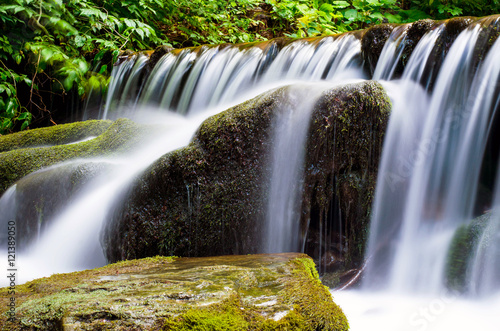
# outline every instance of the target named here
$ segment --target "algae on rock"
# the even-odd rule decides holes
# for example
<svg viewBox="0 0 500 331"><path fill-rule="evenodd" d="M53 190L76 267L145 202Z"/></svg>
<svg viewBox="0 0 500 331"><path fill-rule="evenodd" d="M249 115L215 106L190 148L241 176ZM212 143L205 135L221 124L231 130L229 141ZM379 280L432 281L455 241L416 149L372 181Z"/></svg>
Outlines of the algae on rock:
<svg viewBox="0 0 500 331"><path fill-rule="evenodd" d="M37 329L42 330L66 329L103 330L313 330L348 330L348 322L342 311L333 301L329 290L321 284L311 259L304 254L291 253L266 255L227 256L206 258L180 258L158 257L120 262L97 269L57 275L32 281L16 288L16 322L8 322L6 313L9 296L7 288L0 289L0 320L4 326L3 330Z"/></svg>

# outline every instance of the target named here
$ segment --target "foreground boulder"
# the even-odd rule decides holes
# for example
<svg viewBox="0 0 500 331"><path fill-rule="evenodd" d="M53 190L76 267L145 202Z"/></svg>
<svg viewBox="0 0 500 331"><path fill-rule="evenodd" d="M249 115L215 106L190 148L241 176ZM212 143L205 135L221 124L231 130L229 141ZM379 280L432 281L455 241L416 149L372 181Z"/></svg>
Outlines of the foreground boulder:
<svg viewBox="0 0 500 331"><path fill-rule="evenodd" d="M123 210L108 223L104 233L103 245L108 259L114 261L158 255L199 256L258 253L263 251L262 238L265 227L270 174L271 137L276 124L274 119L278 113L288 111L282 105L288 101L289 88L285 87L266 93L208 119L203 123L189 145L164 156L151 166L131 189ZM307 243L305 252L318 260L328 252L329 256L341 255L336 267L345 263L353 264L361 262L369 213L384 134L391 104L381 85L375 82L363 82L327 90L316 104L312 116L307 149L301 220L303 241ZM338 242L345 243L339 248Z"/></svg>
<svg viewBox="0 0 500 331"><path fill-rule="evenodd" d="M0 289L0 321L5 330L238 330L348 330L348 323L342 311L332 300L329 290L320 283L313 261L305 254L276 254L272 255L230 256L203 258L178 258L156 257L122 262L93 270L57 275L32 281L16 288L16 308L14 321L8 321L7 304L10 299L7 288Z"/></svg>

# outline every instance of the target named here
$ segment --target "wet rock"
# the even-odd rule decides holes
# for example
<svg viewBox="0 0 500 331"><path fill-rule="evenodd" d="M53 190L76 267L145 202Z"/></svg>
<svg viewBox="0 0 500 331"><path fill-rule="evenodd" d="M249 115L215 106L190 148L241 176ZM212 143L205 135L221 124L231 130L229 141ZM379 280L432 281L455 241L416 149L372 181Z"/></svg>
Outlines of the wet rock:
<svg viewBox="0 0 500 331"><path fill-rule="evenodd" d="M368 73L372 76L374 72L379 58L384 46L395 26L396 25L390 24L380 24L366 30L363 36L362 41L362 55L365 62L365 68Z"/></svg>
<svg viewBox="0 0 500 331"><path fill-rule="evenodd" d="M123 210L107 224L102 241L107 258L112 261L158 255L197 256L256 253L261 251L269 188L271 137L274 123L273 119L287 97L287 87L264 94L206 120L188 146L164 156L152 166L130 191ZM306 159L306 176L303 195L302 229L310 223L312 233L331 220L320 215L328 213L334 197L339 197L343 224L347 224L339 238L347 234L345 261L361 260L364 244L366 228L385 126L391 104L381 86L372 81L331 89L319 101L312 119Z"/></svg>
<svg viewBox="0 0 500 331"><path fill-rule="evenodd" d="M470 266L470 263L473 258L480 240L492 216L491 212L487 213L474 219L470 222L459 227L456 231L451 242L447 257L445 271L445 282L447 287L451 290L460 292L464 292L468 290L467 286Z"/></svg>
<svg viewBox="0 0 500 331"><path fill-rule="evenodd" d="M65 161L73 160L79 158L86 158L115 155L127 151L135 145L141 143L141 139L150 128L138 125L129 120L121 119L114 122L106 121L96 121L80 122L27 131L0 137L0 144L5 152L0 152L0 194L18 180L37 170ZM85 138L91 138L96 135L95 139L85 140Z"/></svg>
<svg viewBox="0 0 500 331"><path fill-rule="evenodd" d="M321 284L312 260L304 254L291 254L232 256L205 258L177 258L159 257L121 262L97 269L53 276L36 280L16 287L16 306L14 322L7 321L7 306L10 296L6 288L0 289L0 323L10 330L36 329L41 330L69 329L88 330L186 330L190 329L219 330L348 330L348 322L342 311L333 301L329 290Z"/></svg>

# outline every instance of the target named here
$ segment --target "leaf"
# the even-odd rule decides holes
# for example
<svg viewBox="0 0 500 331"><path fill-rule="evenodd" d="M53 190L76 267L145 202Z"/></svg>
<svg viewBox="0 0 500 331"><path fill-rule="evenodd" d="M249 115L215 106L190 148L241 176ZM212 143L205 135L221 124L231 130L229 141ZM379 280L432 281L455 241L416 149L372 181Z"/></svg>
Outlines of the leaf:
<svg viewBox="0 0 500 331"><path fill-rule="evenodd" d="M137 34L141 37L141 40L144 40L144 31L141 29L137 29L135 30Z"/></svg>
<svg viewBox="0 0 500 331"><path fill-rule="evenodd" d="M17 64L19 65L21 63L22 59L22 55L20 53L16 53L14 56L14 59L16 63Z"/></svg>
<svg viewBox="0 0 500 331"><path fill-rule="evenodd" d="M385 13L384 15L387 19L389 23L401 23L402 19L400 15L394 15L389 13Z"/></svg>
<svg viewBox="0 0 500 331"><path fill-rule="evenodd" d="M31 119L31 115L32 117L31 113L27 112L24 112L20 114L17 118L17 120L26 120L30 121Z"/></svg>
<svg viewBox="0 0 500 331"><path fill-rule="evenodd" d="M100 74L106 74L107 70L107 65L104 65L100 68L99 73Z"/></svg>
<svg viewBox="0 0 500 331"><path fill-rule="evenodd" d="M382 20L385 18L383 14L379 12L377 12L370 14L369 17L372 18Z"/></svg>
<svg viewBox="0 0 500 331"><path fill-rule="evenodd" d="M358 11L355 9L350 9L345 11L344 16L346 18L350 21L353 21L357 19L358 15Z"/></svg>
<svg viewBox="0 0 500 331"><path fill-rule="evenodd" d="M25 130L29 125L31 123L28 121L24 121L21 127L21 131Z"/></svg>
<svg viewBox="0 0 500 331"><path fill-rule="evenodd" d="M333 12L335 8L330 4L325 3L321 5L319 9L321 11L327 13Z"/></svg>
<svg viewBox="0 0 500 331"><path fill-rule="evenodd" d="M17 103L11 98L9 98L6 106L5 113L8 118L13 118L15 115L17 108Z"/></svg>
<svg viewBox="0 0 500 331"><path fill-rule="evenodd" d="M333 7L340 9L341 9L345 8L350 7L350 3L346 1L333 1L332 3Z"/></svg>

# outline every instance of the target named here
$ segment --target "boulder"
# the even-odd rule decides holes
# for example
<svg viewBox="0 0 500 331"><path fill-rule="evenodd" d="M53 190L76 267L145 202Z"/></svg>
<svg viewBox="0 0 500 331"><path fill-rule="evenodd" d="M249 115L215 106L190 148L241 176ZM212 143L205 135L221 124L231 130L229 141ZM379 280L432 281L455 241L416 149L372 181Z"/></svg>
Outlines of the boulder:
<svg viewBox="0 0 500 331"><path fill-rule="evenodd" d="M10 186L20 179L37 170L66 161L82 158L93 158L114 155L124 152L141 142L142 133L146 133L150 128L136 124L128 119L120 119L114 122L108 121L93 121L79 122L38 129L30 130L0 137L0 195ZM95 139L84 140L93 137Z"/></svg>
<svg viewBox="0 0 500 331"><path fill-rule="evenodd" d="M158 255L199 256L258 253L263 251L262 240L269 188L271 139L275 115L282 110L281 104L286 101L289 88L285 87L264 94L210 118L203 123L188 146L164 156L151 166L132 188L122 210L107 224L102 241L107 258L112 261ZM312 116L305 166L306 170L301 221L304 238L329 222L346 224L339 235L329 224L326 235L337 238L346 237L344 245L349 248L339 254L351 254L343 259L349 263L361 261L382 142L391 104L381 85L375 82L363 82L327 90L317 103ZM327 216L333 208L341 208L341 219L333 220ZM305 248L316 260L321 258L313 246ZM334 247L338 242L329 242Z"/></svg>
<svg viewBox="0 0 500 331"><path fill-rule="evenodd" d="M0 289L0 323L8 330L241 330L349 330L348 322L343 312L334 302L328 288L321 284L313 262L309 257L303 254L289 254L226 256L207 258L187 258L157 257L120 262L97 269L57 275L32 281L16 287L15 311L9 311L10 295L7 288Z"/></svg>

